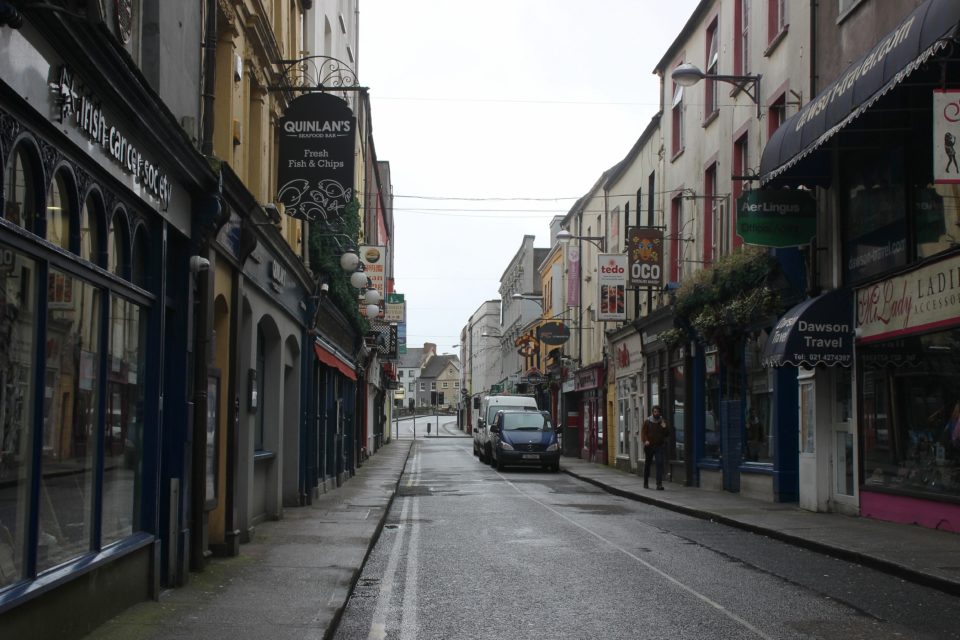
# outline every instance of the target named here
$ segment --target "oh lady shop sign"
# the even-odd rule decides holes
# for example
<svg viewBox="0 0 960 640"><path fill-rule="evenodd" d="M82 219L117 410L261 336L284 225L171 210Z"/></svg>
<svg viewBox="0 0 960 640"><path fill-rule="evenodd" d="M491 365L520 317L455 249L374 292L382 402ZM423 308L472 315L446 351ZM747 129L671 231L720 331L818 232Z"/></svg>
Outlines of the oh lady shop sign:
<svg viewBox="0 0 960 640"><path fill-rule="evenodd" d="M944 327L960 324L960 259L953 258L929 265L910 273L883 281L858 290L856 308L857 337L860 342L869 342Z"/></svg>

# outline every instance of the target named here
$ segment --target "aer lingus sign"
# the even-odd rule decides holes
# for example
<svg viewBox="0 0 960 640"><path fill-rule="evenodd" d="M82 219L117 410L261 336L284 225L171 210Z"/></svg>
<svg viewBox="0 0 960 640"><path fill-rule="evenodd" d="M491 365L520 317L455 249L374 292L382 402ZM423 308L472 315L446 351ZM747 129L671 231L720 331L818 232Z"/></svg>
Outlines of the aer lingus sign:
<svg viewBox="0 0 960 640"><path fill-rule="evenodd" d="M744 193L737 201L736 231L746 244L777 248L807 245L816 234L816 205L811 193L800 190L752 190Z"/></svg>

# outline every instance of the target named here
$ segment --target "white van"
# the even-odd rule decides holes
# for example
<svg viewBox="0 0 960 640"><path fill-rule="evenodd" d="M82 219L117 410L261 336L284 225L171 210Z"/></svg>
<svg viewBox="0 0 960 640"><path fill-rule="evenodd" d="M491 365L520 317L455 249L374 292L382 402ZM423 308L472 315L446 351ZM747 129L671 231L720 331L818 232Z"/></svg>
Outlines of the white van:
<svg viewBox="0 0 960 640"><path fill-rule="evenodd" d="M534 396L518 395L496 395L484 397L481 403L480 414L473 434L474 440L474 453L483 463L492 461L491 452L491 443L489 435L489 427L498 411L503 410L525 410L538 411L539 409Z"/></svg>

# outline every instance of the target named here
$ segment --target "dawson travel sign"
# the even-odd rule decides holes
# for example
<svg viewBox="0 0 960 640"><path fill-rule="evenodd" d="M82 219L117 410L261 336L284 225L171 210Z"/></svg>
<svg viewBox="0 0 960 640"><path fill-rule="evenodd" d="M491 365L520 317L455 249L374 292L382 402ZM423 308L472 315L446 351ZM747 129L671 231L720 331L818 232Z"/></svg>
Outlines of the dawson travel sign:
<svg viewBox="0 0 960 640"><path fill-rule="evenodd" d="M285 212L292 217L312 222L319 221L340 229L345 208L354 196L354 187L356 119L345 100L325 93L308 93L296 98L290 105L280 123L278 179L279 188L277 198L285 207Z"/></svg>
<svg viewBox="0 0 960 640"><path fill-rule="evenodd" d="M759 189L746 192L737 200L737 209L736 232L746 244L779 248L807 245L816 234L816 204L811 194L801 190L765 190Z"/></svg>

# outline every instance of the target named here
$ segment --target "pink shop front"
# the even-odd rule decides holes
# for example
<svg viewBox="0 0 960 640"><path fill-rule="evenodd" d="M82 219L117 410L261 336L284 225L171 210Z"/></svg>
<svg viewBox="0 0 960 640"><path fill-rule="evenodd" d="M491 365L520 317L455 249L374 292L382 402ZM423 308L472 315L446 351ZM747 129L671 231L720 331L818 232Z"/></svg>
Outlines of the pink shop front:
<svg viewBox="0 0 960 640"><path fill-rule="evenodd" d="M954 256L857 290L857 341L856 352L859 416L861 439L861 473L860 508L862 516L947 530L960 533L960 257Z"/></svg>
<svg viewBox="0 0 960 640"><path fill-rule="evenodd" d="M607 460L605 437L603 389L601 384L604 370L599 364L576 371L575 377L575 389L578 393L580 400L580 415L582 419L580 434L580 457L595 463L606 464Z"/></svg>

